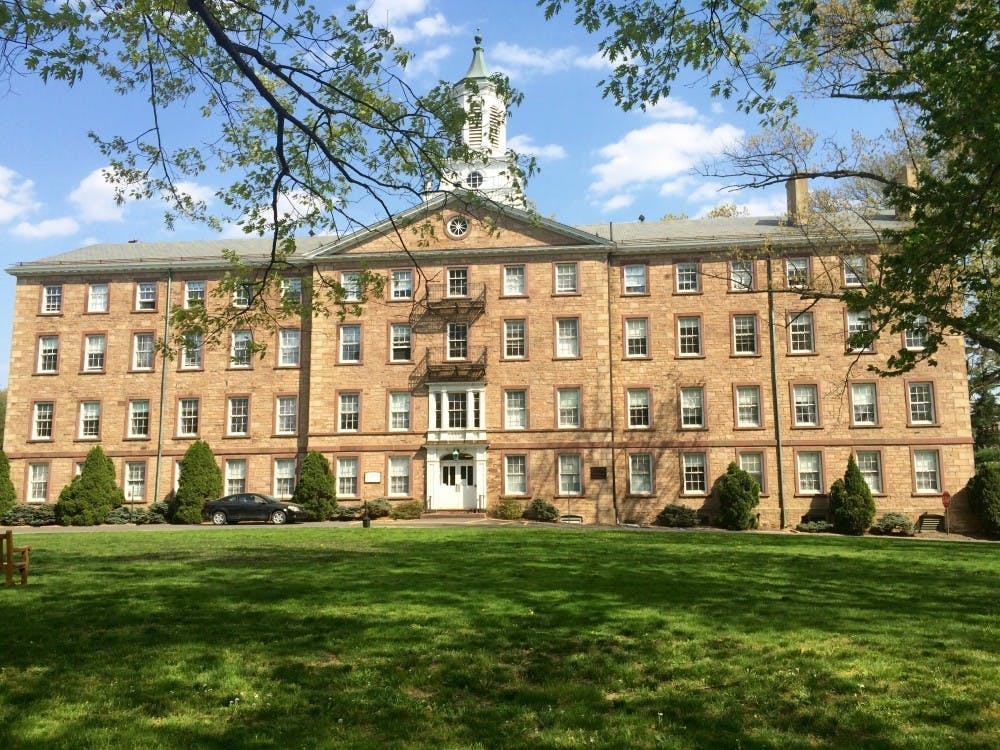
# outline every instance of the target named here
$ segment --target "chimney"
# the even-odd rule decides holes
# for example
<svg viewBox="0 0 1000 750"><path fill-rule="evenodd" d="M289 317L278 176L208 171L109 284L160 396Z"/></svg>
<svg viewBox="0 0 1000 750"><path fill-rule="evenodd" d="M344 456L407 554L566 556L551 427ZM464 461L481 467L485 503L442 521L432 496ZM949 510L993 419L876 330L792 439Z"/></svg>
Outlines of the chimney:
<svg viewBox="0 0 1000 750"><path fill-rule="evenodd" d="M808 178L794 176L786 182L787 216L787 223L792 226L799 226L807 222L809 210L808 204L809 200Z"/></svg>
<svg viewBox="0 0 1000 750"><path fill-rule="evenodd" d="M899 184L914 190L917 188L917 178L916 171L912 164L906 163L895 176L894 180ZM912 216L912 206L909 210L905 210L898 206L894 209L897 220L909 220Z"/></svg>

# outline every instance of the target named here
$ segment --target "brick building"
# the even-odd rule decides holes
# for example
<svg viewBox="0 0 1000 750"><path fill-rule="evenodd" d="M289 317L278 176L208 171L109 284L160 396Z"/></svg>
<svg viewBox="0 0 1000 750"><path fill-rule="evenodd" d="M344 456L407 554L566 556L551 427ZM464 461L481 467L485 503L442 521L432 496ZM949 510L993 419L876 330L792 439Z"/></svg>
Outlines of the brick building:
<svg viewBox="0 0 1000 750"><path fill-rule="evenodd" d="M864 368L901 346L921 347L921 330L879 339L869 351L851 351L847 336L867 323L833 299L803 300L802 287L837 289L863 283L890 216L825 235L801 226L804 183L792 184L788 217L566 226L515 207L501 159L506 143L478 44L466 79L477 82L467 139L492 157L471 169L457 165L447 184L420 204L364 231L340 238L308 238L298 243L285 293L307 295L321 276L353 291L361 268L386 278L384 296L367 302L360 317L302 315L282 319L275 330L234 329L229 345L212 349L194 340L171 361L160 358L154 343L171 331L170 310L207 302L228 269L221 250L233 248L250 267L266 262L270 243L258 240L97 245L10 268L17 281L5 444L19 496L27 501L54 502L90 448L99 443L116 464L126 495L138 503L162 499L175 487L177 463L193 439L207 439L220 461L227 492L256 491L289 497L304 452L321 450L335 466L339 500L420 499L428 509L482 509L504 497L543 498L588 522L650 521L666 503L681 502L712 516L711 485L733 460L755 476L762 487L761 522L766 528L792 524L825 504L824 494L854 453L882 511L938 512L942 491L960 489L974 469L962 338L949 338L934 368L921 366L904 378L876 379ZM497 199L493 207L467 200L467 186ZM249 342L268 344L262 359L250 352Z"/></svg>

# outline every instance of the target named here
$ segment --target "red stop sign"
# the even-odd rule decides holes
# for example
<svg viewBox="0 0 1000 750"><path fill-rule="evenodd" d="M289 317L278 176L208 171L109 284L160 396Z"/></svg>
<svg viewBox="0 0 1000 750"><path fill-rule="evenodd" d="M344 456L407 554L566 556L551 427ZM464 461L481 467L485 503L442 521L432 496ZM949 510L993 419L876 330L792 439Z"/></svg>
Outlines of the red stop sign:
<svg viewBox="0 0 1000 750"><path fill-rule="evenodd" d="M944 491L941 496L942 504L945 509L948 509L951 503L951 493L947 491Z"/></svg>

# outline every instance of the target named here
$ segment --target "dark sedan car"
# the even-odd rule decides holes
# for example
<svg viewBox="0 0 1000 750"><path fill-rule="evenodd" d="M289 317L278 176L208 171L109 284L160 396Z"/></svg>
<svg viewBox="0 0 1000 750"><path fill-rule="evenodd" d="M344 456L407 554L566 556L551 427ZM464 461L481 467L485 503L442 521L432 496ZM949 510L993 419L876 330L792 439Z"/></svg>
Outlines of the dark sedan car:
<svg viewBox="0 0 1000 750"><path fill-rule="evenodd" d="M282 524L292 521L308 521L308 514L301 506L280 501L268 495L256 493L241 493L206 502L202 510L202 518L218 525L243 521L258 521Z"/></svg>

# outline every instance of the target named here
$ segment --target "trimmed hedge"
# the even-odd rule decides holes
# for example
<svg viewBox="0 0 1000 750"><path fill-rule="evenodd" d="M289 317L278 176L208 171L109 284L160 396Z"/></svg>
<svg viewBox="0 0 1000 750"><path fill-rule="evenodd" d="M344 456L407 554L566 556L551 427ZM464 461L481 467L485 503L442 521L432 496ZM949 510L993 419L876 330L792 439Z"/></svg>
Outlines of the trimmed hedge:
<svg viewBox="0 0 1000 750"><path fill-rule="evenodd" d="M915 536L915 524L906 516L899 513L886 513L870 529L871 533L883 535Z"/></svg>
<svg viewBox="0 0 1000 750"><path fill-rule="evenodd" d="M797 531L809 533L829 533L834 531L834 525L829 522L821 520L810 521L799 523L796 527Z"/></svg>
<svg viewBox="0 0 1000 750"><path fill-rule="evenodd" d="M424 502L417 500L413 500L400 503L394 506L391 511L391 518L398 520L411 520L420 518L424 511Z"/></svg>
<svg viewBox="0 0 1000 750"><path fill-rule="evenodd" d="M391 501L386 498L379 498L367 502L367 507L369 518L375 519L389 516L393 508ZM364 505L362 508L362 515L364 512Z"/></svg>
<svg viewBox="0 0 1000 750"><path fill-rule="evenodd" d="M0 524L7 526L29 526L36 527L57 524L55 505L46 503L21 503L16 504L0 517Z"/></svg>
<svg viewBox="0 0 1000 750"><path fill-rule="evenodd" d="M687 506L672 503L665 506L656 517L654 524L661 527L680 528L686 528L698 526L700 522L698 514L696 510Z"/></svg>
<svg viewBox="0 0 1000 750"><path fill-rule="evenodd" d="M503 520L515 520L524 517L524 507L522 502L515 498L503 498L496 504L490 507L488 513L489 516Z"/></svg>

